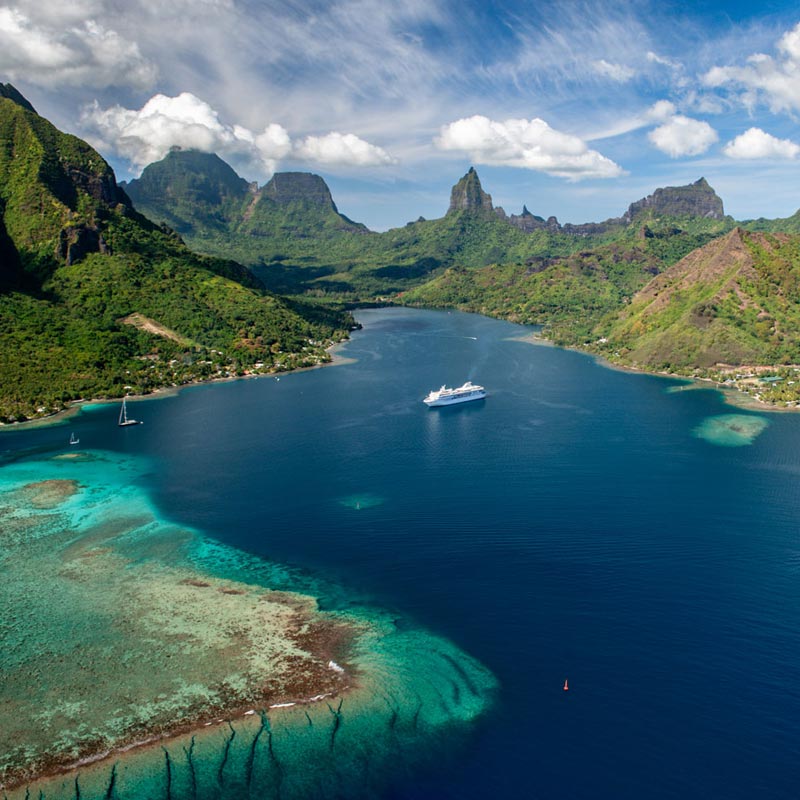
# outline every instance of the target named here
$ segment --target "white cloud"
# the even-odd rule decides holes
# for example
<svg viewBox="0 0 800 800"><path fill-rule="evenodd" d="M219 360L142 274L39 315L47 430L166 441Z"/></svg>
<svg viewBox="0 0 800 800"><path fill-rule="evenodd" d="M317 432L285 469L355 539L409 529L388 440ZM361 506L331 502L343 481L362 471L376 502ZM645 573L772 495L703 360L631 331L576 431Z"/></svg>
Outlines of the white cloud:
<svg viewBox="0 0 800 800"><path fill-rule="evenodd" d="M738 93L739 100L748 108L752 108L762 99L773 112L791 112L800 110L800 23L793 29L785 33L777 43L778 57L774 58L768 54L756 53L748 57L744 66L715 66L701 77L705 85L712 88L729 87Z"/></svg>
<svg viewBox="0 0 800 800"><path fill-rule="evenodd" d="M800 153L800 146L788 139L779 139L756 127L752 127L728 143L723 149L725 155L734 159L795 159Z"/></svg>
<svg viewBox="0 0 800 800"><path fill-rule="evenodd" d="M683 65L679 62L658 54L653 51L648 51L645 56L649 62L668 67L672 69L679 70L683 70Z"/></svg>
<svg viewBox="0 0 800 800"><path fill-rule="evenodd" d="M632 68L619 64L611 63L602 58L591 62L592 67L596 73L617 82L622 83L629 81L634 78L636 73Z"/></svg>
<svg viewBox="0 0 800 800"><path fill-rule="evenodd" d="M718 140L718 133L706 122L692 119L681 115L676 115L662 125L650 132L647 137L660 150L673 158L703 154L714 143Z"/></svg>
<svg viewBox="0 0 800 800"><path fill-rule="evenodd" d="M630 133L645 127L649 127L656 123L668 120L676 113L676 107L672 102L665 100L659 100L644 111L632 116L624 117L616 116L608 126L585 135L584 140L592 141L612 138Z"/></svg>
<svg viewBox="0 0 800 800"><path fill-rule="evenodd" d="M277 123L268 124L260 134L240 125L229 125L222 122L217 112L205 101L190 93L185 92L175 97L156 94L139 110L126 109L118 105L103 110L97 102L85 108L81 118L84 126L95 135L100 147L109 148L139 169L164 157L172 147L194 149L244 161L261 176L273 174L280 160L291 157L306 161L325 164L367 166L393 163L393 159L382 149L352 134L331 133L324 136L310 136L295 144L287 130Z"/></svg>
<svg viewBox="0 0 800 800"><path fill-rule="evenodd" d="M323 164L340 165L369 166L383 165L395 163L394 159L383 149L364 140L352 134L342 134L338 132L332 132L324 136L309 136L295 146L294 155L299 159Z"/></svg>
<svg viewBox="0 0 800 800"><path fill-rule="evenodd" d="M596 151L589 149L584 141L578 137L555 130L541 119L509 119L502 122L493 121L484 116L478 115L458 120L442 127L436 144L440 149L468 153L475 163L521 167L541 171L551 175L577 180L584 178L609 178L624 174L621 167Z"/></svg>
<svg viewBox="0 0 800 800"><path fill-rule="evenodd" d="M142 56L136 43L124 40L117 32L91 19L81 19L68 15L55 15L53 19L36 19L15 7L0 7L0 74L13 81L21 80L47 87L63 85L77 85L98 88L113 86L149 87L156 78L156 66Z"/></svg>
<svg viewBox="0 0 800 800"><path fill-rule="evenodd" d="M648 122L666 121L675 115L676 111L676 107L671 101L665 100L659 100L650 107L643 118Z"/></svg>

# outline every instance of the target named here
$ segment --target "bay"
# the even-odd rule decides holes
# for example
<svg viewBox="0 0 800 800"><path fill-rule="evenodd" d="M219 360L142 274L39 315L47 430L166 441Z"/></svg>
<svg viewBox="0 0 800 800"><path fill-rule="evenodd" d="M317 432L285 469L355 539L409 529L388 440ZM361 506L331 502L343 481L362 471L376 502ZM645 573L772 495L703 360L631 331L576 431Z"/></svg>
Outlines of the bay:
<svg viewBox="0 0 800 800"><path fill-rule="evenodd" d="M502 684L497 706L452 757L392 785L392 798L575 797L794 797L800 772L795 754L800 735L800 613L798 510L800 503L800 417L732 410L715 390L687 390L677 381L610 370L584 355L529 341L532 329L466 314L382 308L357 313L364 327L339 351L349 362L327 369L187 389L173 397L129 403L129 413L146 424L125 429L116 428L116 406L96 406L60 427L2 432L0 450L6 458L67 448L71 429L85 446L144 456L154 465L143 481L162 514L243 550L317 574L348 590L323 599L331 606L367 601L392 610L449 639L490 668ZM420 401L429 390L470 379L487 387L486 401L429 410ZM726 436L705 435L723 427Z"/></svg>

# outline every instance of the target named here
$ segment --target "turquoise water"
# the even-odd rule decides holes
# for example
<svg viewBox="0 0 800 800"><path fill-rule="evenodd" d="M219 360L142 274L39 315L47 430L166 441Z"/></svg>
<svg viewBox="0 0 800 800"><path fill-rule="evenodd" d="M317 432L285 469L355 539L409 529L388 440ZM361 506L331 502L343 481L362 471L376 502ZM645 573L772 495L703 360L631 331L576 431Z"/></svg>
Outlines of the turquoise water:
<svg viewBox="0 0 800 800"><path fill-rule="evenodd" d="M0 469L0 574L2 703L0 707L0 777L15 789L4 798L197 798L374 796L407 771L467 735L472 723L489 709L497 685L492 674L449 642L374 608L360 606L340 588L231 547L160 517L141 481L154 466L141 456L72 448L68 452L15 461ZM53 772L53 767L69 768L55 777L33 783L31 775ZM318 612L316 599L340 607L334 612Z"/></svg>
<svg viewBox="0 0 800 800"><path fill-rule="evenodd" d="M429 631L485 664L501 683L496 706L472 731L424 762L414 758L394 769L388 751L411 756L413 745L393 749L359 739L375 769L357 772L348 760L343 796L357 789L390 798L483 798L487 796L557 798L795 798L800 772L795 753L800 736L800 602L798 516L800 505L800 416L732 410L713 390L670 392L673 380L609 371L583 355L516 340L526 329L470 315L390 309L359 312L364 327L342 351L355 362L300 374L187 389L177 397L132 404L143 425L129 431L115 428L116 408L96 408L63 427L0 435L0 450L45 454L66 451L71 428L87 446L147 461L137 481L164 520L275 564L302 583L325 579L324 608L341 612L365 606L385 609L403 632ZM482 403L430 410L420 402L429 389L470 379L485 386L490 396ZM253 729L233 739L234 745L252 741L259 724ZM207 757L207 770L218 775L221 756ZM205 559L218 563L211 541Z"/></svg>

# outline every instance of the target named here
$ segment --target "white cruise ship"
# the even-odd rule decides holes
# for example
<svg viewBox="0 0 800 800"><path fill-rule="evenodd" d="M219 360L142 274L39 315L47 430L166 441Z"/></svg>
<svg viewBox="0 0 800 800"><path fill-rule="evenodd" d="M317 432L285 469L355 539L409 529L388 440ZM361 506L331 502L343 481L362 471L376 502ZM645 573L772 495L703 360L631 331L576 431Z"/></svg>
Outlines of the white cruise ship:
<svg viewBox="0 0 800 800"><path fill-rule="evenodd" d="M469 380L460 387L451 389L443 386L437 391L432 391L424 398L423 402L430 407L448 405L482 399L487 395L484 387L472 384Z"/></svg>

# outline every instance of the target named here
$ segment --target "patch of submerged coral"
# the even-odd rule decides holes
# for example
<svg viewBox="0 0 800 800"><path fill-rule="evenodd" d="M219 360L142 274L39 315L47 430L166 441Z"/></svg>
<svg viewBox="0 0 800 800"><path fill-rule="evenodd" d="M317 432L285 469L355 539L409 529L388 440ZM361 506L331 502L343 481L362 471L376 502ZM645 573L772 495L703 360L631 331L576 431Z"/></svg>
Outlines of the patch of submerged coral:
<svg viewBox="0 0 800 800"><path fill-rule="evenodd" d="M320 612L315 597L293 590L291 576L271 565L159 519L147 498L130 480L136 462L105 454L86 461L56 459L7 465L0 474L0 513L13 534L0 538L0 600L5 608L0 666L4 675L4 703L0 712L0 785L23 787L35 782L45 797L75 796L76 783L94 761L89 779L116 780L113 797L145 797L133 779L129 794L119 793L123 771L162 775L165 754L194 747L207 728L253 729L253 754L265 738L265 721L280 713L295 741L317 714L337 728L321 738L339 737L343 707L347 709L349 730L376 752L393 745L401 719L408 719L409 731L432 730L468 723L488 707L495 685L491 674L447 642L420 631L398 631L393 622L377 611ZM43 778L67 770L70 777ZM196 784L193 797L203 796Z"/></svg>

